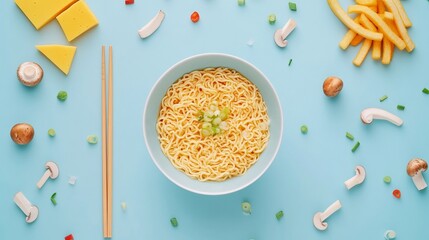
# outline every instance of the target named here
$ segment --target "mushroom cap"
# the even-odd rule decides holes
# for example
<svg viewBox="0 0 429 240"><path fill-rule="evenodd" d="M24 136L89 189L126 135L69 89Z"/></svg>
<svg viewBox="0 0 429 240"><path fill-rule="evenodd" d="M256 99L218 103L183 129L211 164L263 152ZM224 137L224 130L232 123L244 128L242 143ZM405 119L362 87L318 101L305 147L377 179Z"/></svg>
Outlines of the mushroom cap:
<svg viewBox="0 0 429 240"><path fill-rule="evenodd" d="M326 96L330 97L334 97L338 95L341 91L343 87L343 81L338 77L334 76L330 76L326 78L323 84L323 91Z"/></svg>
<svg viewBox="0 0 429 240"><path fill-rule="evenodd" d="M45 165L46 169L49 169L51 172L50 178L53 179L57 178L59 174L59 169L56 163L51 161L48 161Z"/></svg>
<svg viewBox="0 0 429 240"><path fill-rule="evenodd" d="M13 126L10 132L11 139L17 144L22 145L23 145L27 144L31 142L35 134L34 129L30 124L24 123L18 123Z"/></svg>
<svg viewBox="0 0 429 240"><path fill-rule="evenodd" d="M428 165L426 161L422 159L418 158L413 158L415 159L410 160L407 166L407 172L409 176L413 176L417 174L418 172L422 171L426 171L428 167Z"/></svg>
<svg viewBox="0 0 429 240"><path fill-rule="evenodd" d="M20 64L17 70L17 76L20 82L24 85L29 87L33 87L40 83L43 77L43 70L40 65L34 62L25 62L21 64Z"/></svg>

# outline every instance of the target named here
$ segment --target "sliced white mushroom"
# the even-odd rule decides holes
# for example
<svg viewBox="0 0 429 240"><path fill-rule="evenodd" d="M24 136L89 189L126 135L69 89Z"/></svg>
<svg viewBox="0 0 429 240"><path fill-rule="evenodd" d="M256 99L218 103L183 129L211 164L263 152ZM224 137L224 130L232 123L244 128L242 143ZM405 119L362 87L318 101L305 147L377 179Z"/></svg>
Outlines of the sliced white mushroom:
<svg viewBox="0 0 429 240"><path fill-rule="evenodd" d="M348 190L349 190L355 186L362 183L365 179L366 175L365 169L363 166L359 165L355 167L356 175L349 179L344 182L345 185Z"/></svg>
<svg viewBox="0 0 429 240"><path fill-rule="evenodd" d="M24 85L29 87L33 87L40 83L43 77L43 70L40 65L34 62L25 62L21 64L20 64L17 70L17 76L20 82Z"/></svg>
<svg viewBox="0 0 429 240"><path fill-rule="evenodd" d="M155 17L151 19L148 23L139 30L138 33L139 34L141 38L146 38L153 34L160 26L165 16L165 13L161 10L159 10L159 11Z"/></svg>
<svg viewBox="0 0 429 240"><path fill-rule="evenodd" d="M323 212L318 212L314 215L313 219L313 223L316 229L320 230L322 231L327 229L328 225L328 223L324 222L327 218L337 211L342 207L340 201L338 200L332 204Z"/></svg>
<svg viewBox="0 0 429 240"><path fill-rule="evenodd" d="M361 113L361 119L364 124L370 124L375 119L386 120L398 126L400 126L403 124L403 120L397 116L385 110L377 108L366 108L368 109L364 109Z"/></svg>
<svg viewBox="0 0 429 240"><path fill-rule="evenodd" d="M296 25L297 25L295 20L293 19L289 19L285 25L284 24L283 28L276 30L276 31L274 35L274 40L276 44L280 47L284 47L287 46L288 42L286 39L289 34L295 29Z"/></svg>

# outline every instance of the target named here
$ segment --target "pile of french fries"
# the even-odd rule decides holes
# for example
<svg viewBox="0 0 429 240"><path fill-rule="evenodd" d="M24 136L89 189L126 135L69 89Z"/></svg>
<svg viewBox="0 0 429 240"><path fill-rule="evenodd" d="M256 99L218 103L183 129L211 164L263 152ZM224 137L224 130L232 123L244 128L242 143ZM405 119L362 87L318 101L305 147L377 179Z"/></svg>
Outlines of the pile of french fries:
<svg viewBox="0 0 429 240"><path fill-rule="evenodd" d="M353 13L357 15L353 20L341 7L337 0L327 0L330 7L333 12L343 24L347 26L349 29L340 42L339 45L341 49L345 50L351 45L356 46L363 42L353 62L356 67L362 65L372 46L372 58L375 60L381 60L381 64L389 64L392 59L395 46L400 50L405 50L409 52L413 51L415 46L406 29L411 27L412 23L402 5L400 0L355 0L356 4L348 7L348 13Z"/></svg>

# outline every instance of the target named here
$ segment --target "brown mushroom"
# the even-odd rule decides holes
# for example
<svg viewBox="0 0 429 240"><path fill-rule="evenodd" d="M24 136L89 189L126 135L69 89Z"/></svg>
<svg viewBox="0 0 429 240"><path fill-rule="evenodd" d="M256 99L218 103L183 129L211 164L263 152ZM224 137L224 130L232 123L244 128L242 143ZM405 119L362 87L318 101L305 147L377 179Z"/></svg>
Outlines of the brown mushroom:
<svg viewBox="0 0 429 240"><path fill-rule="evenodd" d="M21 64L20 64L17 70L17 76L20 82L24 85L29 87L33 87L40 83L43 77L43 70L40 65L34 62L25 62Z"/></svg>
<svg viewBox="0 0 429 240"><path fill-rule="evenodd" d="M407 172L409 176L411 176L414 183L418 190L426 189L427 185L423 176L422 173L423 172L427 170L428 166L427 162L424 160L419 158L415 158L411 160L410 160L407 166Z"/></svg>
<svg viewBox="0 0 429 240"><path fill-rule="evenodd" d="M10 135L12 139L16 144L23 145L30 143L34 136L34 129L30 124L24 123L19 123L15 125L11 128Z"/></svg>
<svg viewBox="0 0 429 240"><path fill-rule="evenodd" d="M323 91L326 96L330 97L334 97L338 95L342 89L343 87L343 82L340 78L333 76L329 76L331 77L326 78L323 85Z"/></svg>

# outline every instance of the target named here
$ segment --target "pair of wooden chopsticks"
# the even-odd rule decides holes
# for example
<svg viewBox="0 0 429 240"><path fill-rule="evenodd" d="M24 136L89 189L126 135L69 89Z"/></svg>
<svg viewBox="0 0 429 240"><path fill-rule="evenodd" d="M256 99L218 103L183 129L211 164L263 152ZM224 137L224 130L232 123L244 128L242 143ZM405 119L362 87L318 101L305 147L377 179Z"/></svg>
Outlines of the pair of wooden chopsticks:
<svg viewBox="0 0 429 240"><path fill-rule="evenodd" d="M107 120L106 117L106 74L105 51L105 47L103 44L102 49L102 105L101 103L102 111L102 189L103 226L103 234L104 238L112 238L112 178L113 136L113 73L112 50L112 46L109 46L108 67L108 87ZM107 122L107 128L105 127Z"/></svg>

